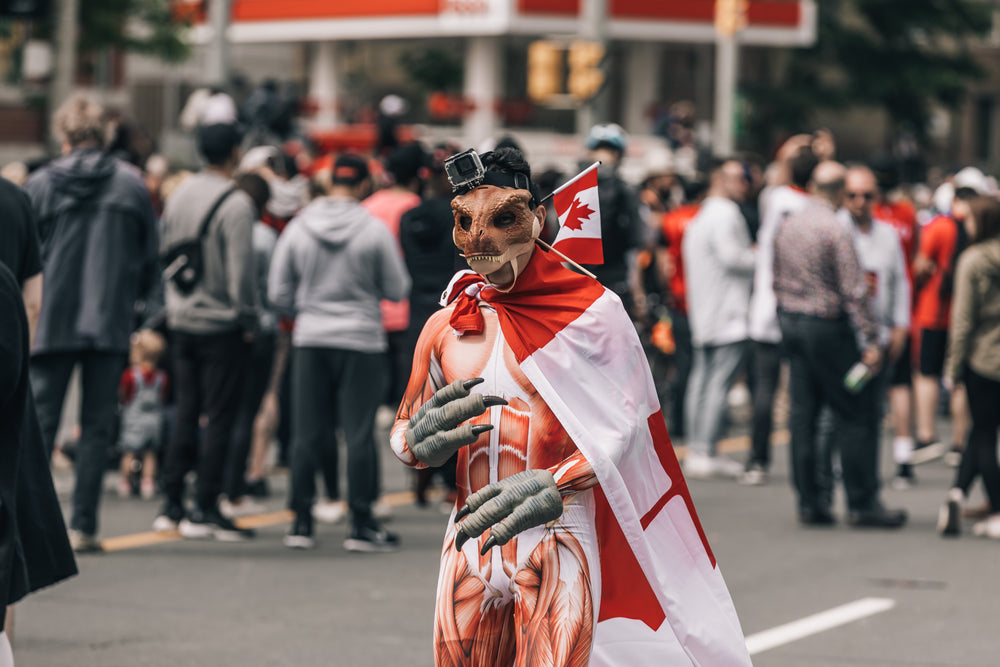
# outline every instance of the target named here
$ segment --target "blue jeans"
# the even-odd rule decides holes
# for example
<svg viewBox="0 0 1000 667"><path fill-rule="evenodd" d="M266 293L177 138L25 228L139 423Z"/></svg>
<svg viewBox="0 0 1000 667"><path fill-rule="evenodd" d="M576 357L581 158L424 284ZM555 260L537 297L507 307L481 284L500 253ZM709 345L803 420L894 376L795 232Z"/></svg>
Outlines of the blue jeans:
<svg viewBox="0 0 1000 667"><path fill-rule="evenodd" d="M68 383L74 367L80 363L82 399L80 418L81 433L75 456L75 484L72 499L72 513L70 528L89 535L96 534L98 526L97 516L102 491L103 475L108 466L109 454L114 443L117 415L119 379L127 361L125 353L87 350L67 352L38 354L32 358L30 372L39 424L44 444L50 455L54 446Z"/></svg>
<svg viewBox="0 0 1000 667"><path fill-rule="evenodd" d="M686 441L690 451L700 454L715 456L717 443L724 435L727 423L728 409L727 396L744 361L745 343L740 342L716 346L694 346L693 351L694 359L686 397Z"/></svg>

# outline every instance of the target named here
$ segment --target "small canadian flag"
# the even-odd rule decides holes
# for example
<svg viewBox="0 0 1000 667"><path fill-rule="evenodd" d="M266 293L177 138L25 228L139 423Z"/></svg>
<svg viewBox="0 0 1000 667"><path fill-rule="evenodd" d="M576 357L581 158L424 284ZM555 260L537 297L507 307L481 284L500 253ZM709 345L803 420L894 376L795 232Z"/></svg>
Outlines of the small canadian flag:
<svg viewBox="0 0 1000 667"><path fill-rule="evenodd" d="M559 222L559 230L552 247L578 263L592 265L603 264L603 257L597 171L599 162L595 162L574 178L553 192L552 198Z"/></svg>

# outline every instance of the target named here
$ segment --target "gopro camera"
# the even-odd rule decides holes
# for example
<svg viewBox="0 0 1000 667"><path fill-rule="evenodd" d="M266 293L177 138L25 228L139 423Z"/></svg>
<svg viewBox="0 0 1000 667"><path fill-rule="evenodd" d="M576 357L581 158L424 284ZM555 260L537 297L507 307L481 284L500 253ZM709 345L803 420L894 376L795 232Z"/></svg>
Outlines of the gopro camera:
<svg viewBox="0 0 1000 667"><path fill-rule="evenodd" d="M455 194L465 194L484 182L485 169L477 152L473 148L452 156L445 160L444 165L447 176Z"/></svg>

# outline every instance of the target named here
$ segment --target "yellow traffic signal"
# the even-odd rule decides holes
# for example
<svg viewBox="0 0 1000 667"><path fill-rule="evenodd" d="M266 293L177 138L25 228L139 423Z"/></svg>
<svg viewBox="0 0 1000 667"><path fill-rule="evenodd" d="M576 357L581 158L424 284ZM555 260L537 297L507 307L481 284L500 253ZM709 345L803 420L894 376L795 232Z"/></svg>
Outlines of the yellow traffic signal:
<svg viewBox="0 0 1000 667"><path fill-rule="evenodd" d="M527 87L530 98L536 101L544 101L554 96L562 93L562 47L558 42L539 40L531 43L528 50L528 66Z"/></svg>
<svg viewBox="0 0 1000 667"><path fill-rule="evenodd" d="M589 100L597 94L605 80L605 73L599 66L605 54L605 48L601 43L578 40L569 45L569 63L568 92L574 97L580 100Z"/></svg>
<svg viewBox="0 0 1000 667"><path fill-rule="evenodd" d="M721 34L727 36L731 36L747 27L748 22L747 13L749 6L749 0L716 0L715 5L715 22L716 30Z"/></svg>

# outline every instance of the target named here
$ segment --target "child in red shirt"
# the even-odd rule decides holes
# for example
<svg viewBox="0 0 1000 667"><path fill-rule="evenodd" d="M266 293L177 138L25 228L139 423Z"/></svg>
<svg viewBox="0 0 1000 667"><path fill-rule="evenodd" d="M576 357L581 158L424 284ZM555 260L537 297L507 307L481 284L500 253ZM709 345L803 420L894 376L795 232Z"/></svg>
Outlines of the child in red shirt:
<svg viewBox="0 0 1000 667"><path fill-rule="evenodd" d="M168 378L165 372L156 367L165 349L165 341L160 334L150 329L141 329L131 337L130 366L121 376L119 392L122 409L121 428L118 442L122 452L120 468L121 476L118 489L120 497L129 497L132 492L131 476L138 457L142 457L140 494L143 499L151 499L155 493L155 476L158 452L162 444L163 411L168 389Z"/></svg>

